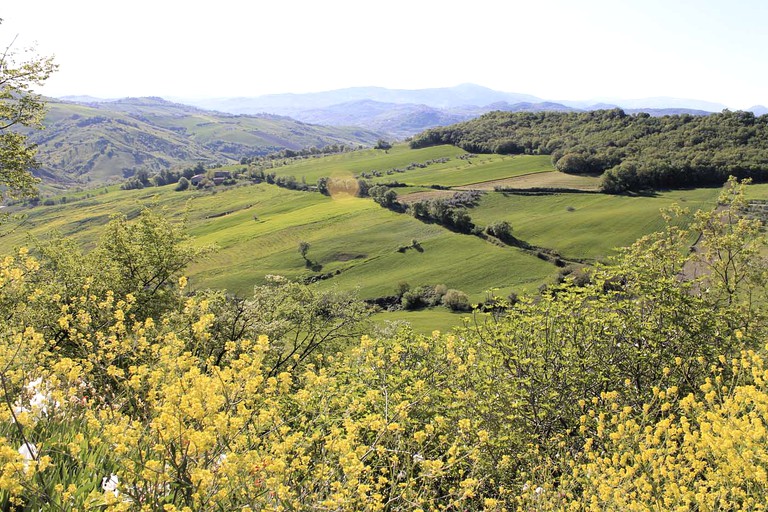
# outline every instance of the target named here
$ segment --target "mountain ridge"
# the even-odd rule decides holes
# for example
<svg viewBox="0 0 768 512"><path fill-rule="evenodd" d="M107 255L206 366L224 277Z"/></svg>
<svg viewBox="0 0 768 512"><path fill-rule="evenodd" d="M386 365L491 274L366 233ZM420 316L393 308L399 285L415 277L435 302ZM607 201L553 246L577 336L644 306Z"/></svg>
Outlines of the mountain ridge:
<svg viewBox="0 0 768 512"><path fill-rule="evenodd" d="M381 87L353 87L320 92L273 94L251 97L192 100L181 98L171 99L200 107L236 114L254 115L262 112L287 116L301 121L334 126L353 125L384 132L396 138L406 138L426 129L468 120L493 110L516 111L578 111L621 108L630 113L646 112L653 116L676 114L706 115L726 109L725 105L708 101L661 96L642 99L599 99L584 101L558 100L546 100L533 95L498 91L471 83L451 87L416 89L389 89Z"/></svg>

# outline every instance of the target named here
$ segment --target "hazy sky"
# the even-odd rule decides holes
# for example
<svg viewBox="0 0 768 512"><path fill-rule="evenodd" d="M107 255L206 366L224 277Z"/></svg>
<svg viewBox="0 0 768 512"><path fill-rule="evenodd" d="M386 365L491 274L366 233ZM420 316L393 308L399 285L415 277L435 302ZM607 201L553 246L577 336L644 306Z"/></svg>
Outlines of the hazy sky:
<svg viewBox="0 0 768 512"><path fill-rule="evenodd" d="M660 96L691 98L722 103L733 109L768 103L768 0L476 0L463 2L422 0L351 1L339 0L223 0L204 2L168 0L109 2L102 0L17 0L0 5L0 41L4 46L17 34L22 45L36 41L40 54L55 54L60 70L40 92L53 96L85 94L101 97L158 95L191 98L258 95L270 93L319 91L354 86L378 86L409 89L450 86L469 82L508 92L528 93L547 99L634 98Z"/></svg>

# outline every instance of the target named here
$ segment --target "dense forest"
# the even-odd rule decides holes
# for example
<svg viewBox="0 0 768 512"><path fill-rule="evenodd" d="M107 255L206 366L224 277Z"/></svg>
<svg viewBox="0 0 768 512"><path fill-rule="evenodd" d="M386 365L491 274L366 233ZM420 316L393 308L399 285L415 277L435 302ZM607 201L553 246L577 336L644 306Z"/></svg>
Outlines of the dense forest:
<svg viewBox="0 0 768 512"><path fill-rule="evenodd" d="M417 148L440 144L454 144L470 152L512 154L550 154L554 165L562 172L603 174L602 191L612 193L650 189L692 187L723 184L730 175L760 182L768 180L768 116L757 117L751 112L724 112L707 116L677 115L654 117L643 113L628 115L619 109L576 113L547 112L533 113L492 112L474 120L450 126L430 129L412 138L410 147Z"/></svg>

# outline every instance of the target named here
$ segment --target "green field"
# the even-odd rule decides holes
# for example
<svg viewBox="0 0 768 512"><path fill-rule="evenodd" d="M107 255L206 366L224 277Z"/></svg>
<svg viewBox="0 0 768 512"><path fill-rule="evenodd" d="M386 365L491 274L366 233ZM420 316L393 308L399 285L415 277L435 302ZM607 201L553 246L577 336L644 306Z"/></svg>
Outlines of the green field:
<svg viewBox="0 0 768 512"><path fill-rule="evenodd" d="M697 209L707 209L713 206L720 192L720 188L705 188L692 190L661 192L653 196L621 196L598 194L558 194L538 196L528 196L498 193L489 193L484 196L479 206L470 212L475 223L486 225L497 220L506 220L512 225L515 236L533 245L554 249L567 258L596 260L612 253L615 248L629 245L645 234L662 229L664 225L660 210L676 204L691 211L680 222L689 222Z"/></svg>
<svg viewBox="0 0 768 512"><path fill-rule="evenodd" d="M236 186L178 192L171 186L124 191L114 187L67 193L67 204L22 209L25 219L4 237L4 248L33 244L29 237L44 238L55 232L77 239L86 249L94 246L111 215L118 212L133 217L143 208L151 208L177 220L186 219L188 230L198 245L216 244L218 251L188 268L191 286L221 288L244 296L268 274L281 274L293 279L323 276L313 287L357 292L363 298L391 295L402 281L414 286L442 284L466 292L475 303L484 299L491 288L498 294L535 292L542 283L550 282L560 269L531 252L495 244L473 235L461 234L382 208L368 198L328 197L318 193L293 191L266 184L242 183ZM647 196L614 196L582 192L530 196L488 191L469 213L480 227L504 219L512 225L514 236L535 246L555 250L567 259L597 261L644 235L664 227L659 210L675 203L693 210L713 207L719 188L663 192ZM457 157L465 152L449 145L413 151L401 144L388 151L368 150L300 160L275 170L283 175L304 176L308 182L321 176L355 174L443 158L449 161L380 178L405 182L412 186L397 189L399 193L423 191L428 183L449 187L511 178L543 176L545 180L556 180L548 157L483 155L468 161ZM416 329L447 328L460 322L461 316L440 308L419 312L385 313L376 318L411 321ZM752 197L768 197L768 185L754 185L747 190ZM310 244L306 262L296 249L301 240ZM397 248L411 246L416 239L421 250L410 248L402 252ZM691 213L679 221L690 221Z"/></svg>
<svg viewBox="0 0 768 512"><path fill-rule="evenodd" d="M487 288L494 286L528 288L553 274L553 267L516 249L500 248L475 237L453 233L435 225L422 223L410 217L383 209L368 199L351 198L336 200L315 194L288 191L265 185L232 190L232 198L227 197L227 209L243 208L231 214L214 218L204 218L216 213L210 210L210 198L196 200L191 204L197 213L190 216L192 234L202 243L216 243L220 250L205 262L194 265L189 271L194 283L245 293L266 274L281 274L291 278L301 278L320 273L341 272L330 279L320 281L317 286L323 288L359 289L360 296L369 297L391 294L399 281L407 281L413 285L442 283L479 297ZM307 268L296 248L301 240L311 244L308 257L316 267L316 272ZM400 254L398 247L411 244L413 238L420 242L423 252L412 250ZM513 267L515 272L489 272L488 268Z"/></svg>
<svg viewBox="0 0 768 512"><path fill-rule="evenodd" d="M384 171L395 168L403 168L413 162L419 163L439 158L451 158L449 163L440 165L456 165L456 157L467 152L455 147L446 145L416 150L410 150L406 144L399 144L386 151L372 149L299 160L283 167L278 167L269 171L281 175L292 175L300 179L304 177L308 183L315 183L319 177L349 177L361 173L375 170ZM397 180L402 181L401 177L405 177L408 173L396 173L386 177L385 181ZM431 170L439 166L430 166Z"/></svg>
<svg viewBox="0 0 768 512"><path fill-rule="evenodd" d="M455 187L508 178L553 171L550 156L530 156L526 155L516 156L490 155L482 155L482 157L473 158L467 161L463 160L452 160L446 163L396 174L394 178L399 181L412 185L421 185L426 186L437 184L442 186ZM378 181L388 181L381 177Z"/></svg>
<svg viewBox="0 0 768 512"><path fill-rule="evenodd" d="M200 245L216 244L219 251L188 269L192 286L222 288L244 295L267 274L279 274L298 279L321 273L340 273L315 285L321 288L357 289L363 298L391 294L399 281L406 281L413 285L442 284L465 291L475 300L480 300L489 287L531 291L554 275L556 267L517 249L499 247L474 236L453 233L437 225L423 223L409 216L383 209L368 199L350 198L339 200L312 193L291 191L264 184L206 192L175 193L172 186L130 191L114 191L67 204L30 209L22 227L6 238L10 246L29 244L26 233L43 238L53 231L76 238L86 247L92 247L112 213L119 212L132 216L145 206L165 212L172 218L187 218L190 233ZM296 249L300 240L312 244L308 257L316 267L316 272L307 267ZM418 240L424 252L411 249L402 254L397 247L411 244L412 239Z"/></svg>
<svg viewBox="0 0 768 512"><path fill-rule="evenodd" d="M746 188L746 195L745 193L747 199L764 199L768 198L768 183L764 183L762 184L753 184Z"/></svg>
<svg viewBox="0 0 768 512"><path fill-rule="evenodd" d="M581 175L567 174L554 170L550 170L546 172L540 172L528 173L508 178L472 184L458 188L484 190L496 190L497 188L516 189L522 190L529 189L562 189L577 190L589 192L595 192L599 190L601 183L601 177L592 175Z"/></svg>
<svg viewBox="0 0 768 512"><path fill-rule="evenodd" d="M396 181L413 186L426 186L437 185L453 187L544 172L553 170L550 157L544 155L538 156L480 155L467 159L457 158L467 152L453 146L446 145L414 150L409 149L406 145L400 144L387 151L377 150L366 150L349 153L299 160L288 165L268 170L279 176L293 175L298 179L304 178L307 183L315 183L319 177L347 177L377 170L383 175L371 178L372 182L387 182ZM441 158L449 158L447 162L433 163L424 168L417 168L400 172L392 172L394 168L405 169L410 163L422 163Z"/></svg>

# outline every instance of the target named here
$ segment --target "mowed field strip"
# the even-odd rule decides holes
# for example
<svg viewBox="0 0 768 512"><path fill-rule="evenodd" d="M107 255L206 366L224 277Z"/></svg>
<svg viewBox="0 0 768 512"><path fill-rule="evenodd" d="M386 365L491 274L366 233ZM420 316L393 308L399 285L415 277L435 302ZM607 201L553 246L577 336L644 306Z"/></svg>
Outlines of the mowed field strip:
<svg viewBox="0 0 768 512"><path fill-rule="evenodd" d="M523 189L521 190L542 188L579 190L587 192L595 192L599 190L600 182L600 178L596 176L573 175L563 173L556 171L547 171L543 172L534 172L518 176L458 186L453 188L460 190L494 190L498 187L500 188Z"/></svg>

